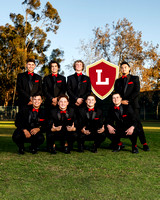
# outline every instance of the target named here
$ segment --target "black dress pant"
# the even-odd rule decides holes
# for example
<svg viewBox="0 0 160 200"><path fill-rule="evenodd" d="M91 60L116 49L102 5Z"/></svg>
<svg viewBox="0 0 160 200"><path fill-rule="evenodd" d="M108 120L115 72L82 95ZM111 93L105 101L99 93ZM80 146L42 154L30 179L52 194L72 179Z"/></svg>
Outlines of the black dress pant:
<svg viewBox="0 0 160 200"><path fill-rule="evenodd" d="M125 130L121 130L123 129L119 130L116 130L116 133L114 134L110 134L107 130L107 138L108 136L111 140L113 145L113 148L117 146L120 141L121 138L129 138L131 141L133 147L135 147L135 146L137 143L137 130L132 133L134 134L130 135L126 135L126 134Z"/></svg>
<svg viewBox="0 0 160 200"><path fill-rule="evenodd" d="M46 137L47 141L47 145L49 149L52 149L53 148L53 144L55 144L55 141L60 141L62 146L64 146L65 142L67 142L69 146L72 146L75 141L77 140L77 136L78 136L76 132L75 131L71 131L61 130L62 131L57 131L53 132L51 131L47 132Z"/></svg>
<svg viewBox="0 0 160 200"><path fill-rule="evenodd" d="M142 124L140 120L139 109L137 108L135 109L134 110L134 111L136 115L138 122L138 127L137 125L138 131L138 133L139 139L141 143L142 144L146 143L146 138L144 132L144 130Z"/></svg>
<svg viewBox="0 0 160 200"><path fill-rule="evenodd" d="M13 140L19 148L24 148L24 143L31 143L31 147L34 148L36 148L42 144L43 144L44 140L45 140L44 136L42 132L39 132L35 135L31 135L31 137L30 138L26 138L24 132L22 130L16 129L13 134L12 138Z"/></svg>
<svg viewBox="0 0 160 200"><path fill-rule="evenodd" d="M78 143L80 146L80 144L84 145L84 142L87 141L94 141L94 143L97 148L100 147L101 144L104 140L105 142L106 136L105 132L101 133L92 132L88 135L86 135L82 133L79 135Z"/></svg>

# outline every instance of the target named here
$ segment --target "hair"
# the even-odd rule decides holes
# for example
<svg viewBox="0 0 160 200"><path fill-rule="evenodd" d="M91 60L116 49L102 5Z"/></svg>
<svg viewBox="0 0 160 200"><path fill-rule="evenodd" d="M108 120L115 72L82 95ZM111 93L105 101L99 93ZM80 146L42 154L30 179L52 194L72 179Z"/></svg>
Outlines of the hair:
<svg viewBox="0 0 160 200"><path fill-rule="evenodd" d="M66 98L69 103L69 97L67 95L63 94L61 95L57 98L57 102L58 101L62 98Z"/></svg>
<svg viewBox="0 0 160 200"><path fill-rule="evenodd" d="M127 67L130 67L129 63L125 61L122 61L120 65L120 67L125 64L129 66Z"/></svg>
<svg viewBox="0 0 160 200"><path fill-rule="evenodd" d="M117 94L122 98L120 93L116 92L113 92L112 94L112 98L114 94L115 96Z"/></svg>
<svg viewBox="0 0 160 200"><path fill-rule="evenodd" d="M96 97L93 93L89 93L91 94L87 95L86 99L90 96L94 97L96 101Z"/></svg>
<svg viewBox="0 0 160 200"><path fill-rule="evenodd" d="M81 60L76 60L73 65L74 70L75 70L76 64L77 62L81 62L82 64L82 72L84 69L85 65L83 61Z"/></svg>
<svg viewBox="0 0 160 200"><path fill-rule="evenodd" d="M42 99L42 94L40 93L34 93L36 94L32 95L32 99L34 97L41 96Z"/></svg>
<svg viewBox="0 0 160 200"><path fill-rule="evenodd" d="M60 65L57 61L51 60L49 64L49 68L53 67L52 66L52 64L56 63L58 67L58 69L60 69Z"/></svg>
<svg viewBox="0 0 160 200"><path fill-rule="evenodd" d="M29 58L25 61L28 63L29 62L33 62L35 65L35 59L31 58Z"/></svg>

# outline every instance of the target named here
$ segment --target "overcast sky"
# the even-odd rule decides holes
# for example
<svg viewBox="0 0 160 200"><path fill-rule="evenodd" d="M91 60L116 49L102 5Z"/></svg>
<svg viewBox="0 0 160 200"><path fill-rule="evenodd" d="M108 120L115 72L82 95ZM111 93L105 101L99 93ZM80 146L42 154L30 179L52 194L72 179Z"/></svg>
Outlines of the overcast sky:
<svg viewBox="0 0 160 200"><path fill-rule="evenodd" d="M98 27L104 27L106 23L110 25L113 21L117 22L119 18L120 19L126 18L133 23L133 26L136 31L142 31L142 39L145 41L152 41L154 45L160 44L160 0L154 0L150 1L142 0L135 0L133 1L125 0L64 0L50 0L49 2L56 8L60 16L62 21L59 29L56 35L52 34L49 34L49 38L52 42L48 55L52 49L59 48L65 52L64 57L65 61L61 65L62 67L73 62L73 60L82 59L77 48L80 44L80 40L86 39L86 41L93 37L93 28ZM0 25L4 25L11 22L8 15L12 12L17 14L19 13L23 14L23 7L21 4L22 0L6 0L1 4L0 11ZM48 1L41 0L42 4L46 3Z"/></svg>

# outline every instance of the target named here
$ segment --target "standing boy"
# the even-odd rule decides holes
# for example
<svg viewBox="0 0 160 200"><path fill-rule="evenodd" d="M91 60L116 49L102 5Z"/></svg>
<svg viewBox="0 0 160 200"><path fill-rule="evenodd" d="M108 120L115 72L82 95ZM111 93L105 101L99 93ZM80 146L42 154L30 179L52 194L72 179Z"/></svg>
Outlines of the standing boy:
<svg viewBox="0 0 160 200"><path fill-rule="evenodd" d="M26 66L27 70L26 72L18 74L17 79L17 84L16 89L18 93L18 101L19 109L23 109L23 107L28 105L32 105L32 96L38 93L42 95L42 78L38 74L34 73L34 70L36 66L35 64L35 60L33 59L28 59L27 62Z"/></svg>
<svg viewBox="0 0 160 200"><path fill-rule="evenodd" d="M70 102L70 106L75 107L73 108L78 108L84 106L85 104L86 97L91 93L91 85L90 78L82 73L82 72L84 69L84 65L83 61L79 60L78 60L74 62L73 67L75 71L75 74L68 76L67 85L67 92L69 96Z"/></svg>
<svg viewBox="0 0 160 200"><path fill-rule="evenodd" d="M46 96L45 104L44 102L45 107L51 109L56 107L57 105L57 100L58 96L59 96L66 93L66 78L58 73L58 72L60 69L60 65L59 63L55 61L51 61L49 64L50 70L51 70L51 74L45 77L44 76L43 83L43 91L45 98Z"/></svg>

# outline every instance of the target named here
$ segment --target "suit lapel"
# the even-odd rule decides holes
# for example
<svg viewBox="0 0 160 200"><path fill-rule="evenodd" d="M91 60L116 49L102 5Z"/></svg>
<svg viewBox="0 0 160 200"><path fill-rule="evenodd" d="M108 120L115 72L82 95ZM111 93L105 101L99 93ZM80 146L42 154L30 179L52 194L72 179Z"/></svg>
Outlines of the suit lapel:
<svg viewBox="0 0 160 200"><path fill-rule="evenodd" d="M55 97L58 96L60 90L58 86L57 85L57 81L61 79L58 78L60 78L58 74L57 77L56 81L54 85L54 93Z"/></svg>
<svg viewBox="0 0 160 200"><path fill-rule="evenodd" d="M96 114L95 110L94 112L93 110L92 119L93 120L95 118Z"/></svg>
<svg viewBox="0 0 160 200"><path fill-rule="evenodd" d="M128 82L129 82L131 77L130 76L129 74L128 76L124 90L124 95L126 93L128 86Z"/></svg>
<svg viewBox="0 0 160 200"><path fill-rule="evenodd" d="M120 113L116 111L114 111L116 116L118 119L119 121L120 119Z"/></svg>
<svg viewBox="0 0 160 200"><path fill-rule="evenodd" d="M76 96L79 96L79 87L77 74L75 73L73 76L73 80L72 78L73 84L73 88L77 89L76 90Z"/></svg>
<svg viewBox="0 0 160 200"><path fill-rule="evenodd" d="M55 89L56 81L54 84L53 78L51 73L48 78L48 83L49 87L52 91L53 96L55 97Z"/></svg>
<svg viewBox="0 0 160 200"><path fill-rule="evenodd" d="M83 81L84 81L84 77L85 77L82 73L81 79L78 83L78 94L80 90L81 92L82 90L81 89Z"/></svg>
<svg viewBox="0 0 160 200"><path fill-rule="evenodd" d="M28 71L24 72L25 79L24 80L26 86L26 90L30 95L31 90L30 92L29 82L29 78Z"/></svg>

